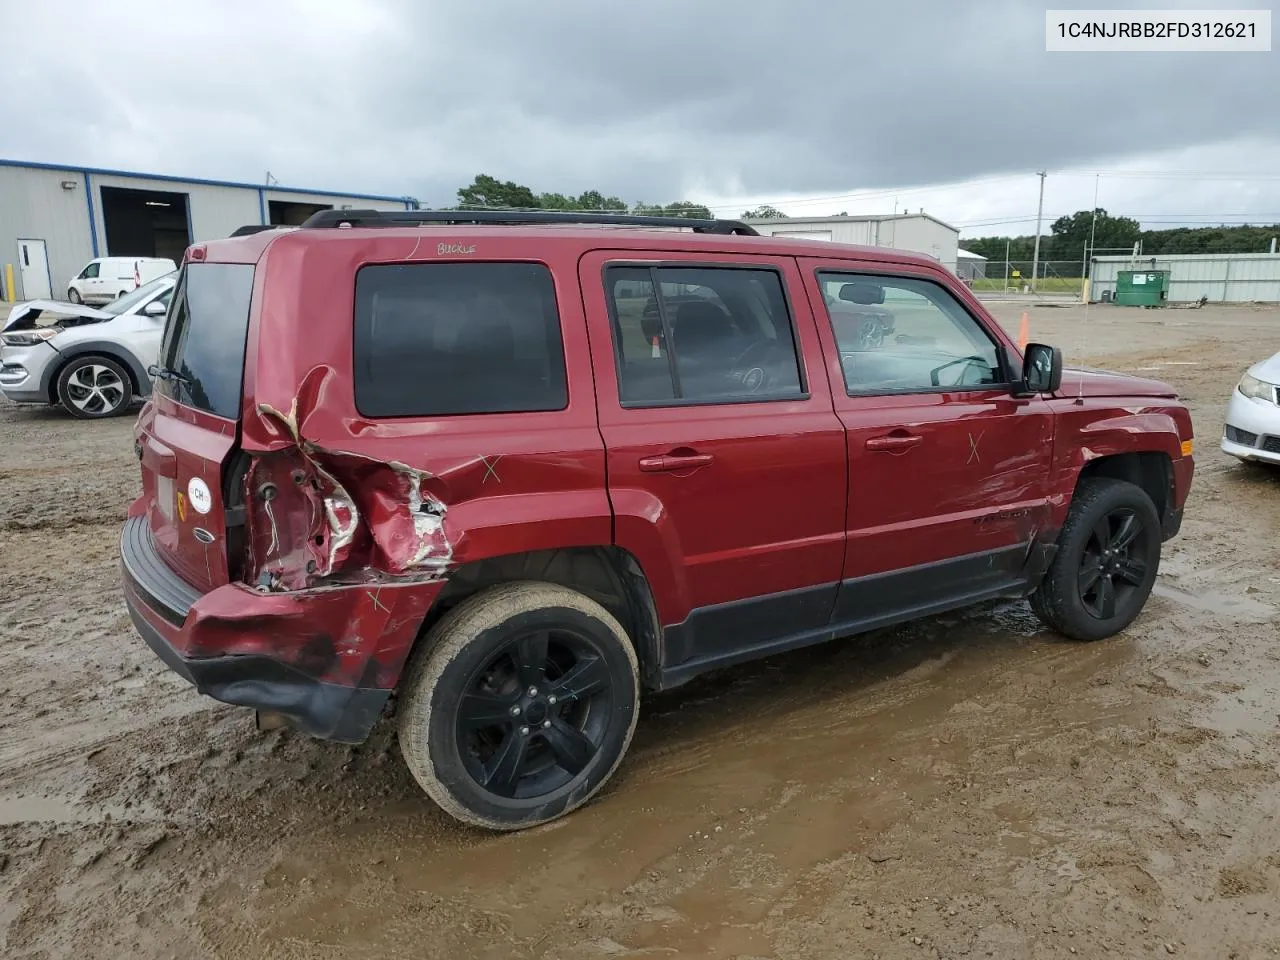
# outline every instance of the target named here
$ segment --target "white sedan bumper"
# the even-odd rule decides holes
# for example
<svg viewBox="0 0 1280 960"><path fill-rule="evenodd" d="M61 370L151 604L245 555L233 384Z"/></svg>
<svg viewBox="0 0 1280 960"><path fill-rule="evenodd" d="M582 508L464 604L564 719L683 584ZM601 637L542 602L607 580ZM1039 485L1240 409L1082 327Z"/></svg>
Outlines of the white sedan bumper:
<svg viewBox="0 0 1280 960"><path fill-rule="evenodd" d="M1233 390L1228 407L1223 438L1221 447L1224 452L1241 459L1280 465L1280 404L1244 396L1237 390Z"/></svg>

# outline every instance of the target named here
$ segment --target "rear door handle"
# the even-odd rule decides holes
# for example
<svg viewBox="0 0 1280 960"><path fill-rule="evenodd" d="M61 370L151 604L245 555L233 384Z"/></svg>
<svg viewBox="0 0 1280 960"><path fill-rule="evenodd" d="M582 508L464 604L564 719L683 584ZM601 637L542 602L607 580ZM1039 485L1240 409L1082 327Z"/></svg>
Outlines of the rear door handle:
<svg viewBox="0 0 1280 960"><path fill-rule="evenodd" d="M714 458L712 454L668 454L668 455L640 458L639 467L642 472L671 472L692 469L709 465L713 462Z"/></svg>
<svg viewBox="0 0 1280 960"><path fill-rule="evenodd" d="M867 450L876 452L903 453L921 443L923 438L917 435L904 435L888 435L869 439L864 443Z"/></svg>

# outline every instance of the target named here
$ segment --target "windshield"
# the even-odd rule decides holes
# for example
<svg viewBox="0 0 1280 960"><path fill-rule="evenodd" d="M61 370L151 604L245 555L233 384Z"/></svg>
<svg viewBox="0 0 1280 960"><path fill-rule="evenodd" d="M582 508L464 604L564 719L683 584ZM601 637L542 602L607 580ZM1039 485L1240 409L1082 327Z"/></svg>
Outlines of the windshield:
<svg viewBox="0 0 1280 960"><path fill-rule="evenodd" d="M150 299L162 290L167 284L171 284L176 275L176 271L165 275L142 286L127 295L112 301L101 308L104 312L114 315L121 315L126 313L133 307Z"/></svg>

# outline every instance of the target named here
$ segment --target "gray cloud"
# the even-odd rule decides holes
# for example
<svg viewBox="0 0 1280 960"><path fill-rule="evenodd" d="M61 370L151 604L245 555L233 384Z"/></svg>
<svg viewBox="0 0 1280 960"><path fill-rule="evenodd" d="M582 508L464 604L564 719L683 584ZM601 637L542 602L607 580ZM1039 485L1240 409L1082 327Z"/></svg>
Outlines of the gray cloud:
<svg viewBox="0 0 1280 960"><path fill-rule="evenodd" d="M1104 165L1134 155L1244 138L1280 144L1279 65L1274 54L1049 54L1044 51L1044 3L852 3L833 0L659 0L617 5L591 0L488 0L472 3L251 3L227 0L208 13L154 0L129 4L64 3L6 13L20 41L6 45L10 89L28 93L0 101L0 155L256 181L269 169L286 184L417 195L431 202L451 201L455 189L481 171L549 190L599 189L628 199L669 200L698 189L721 195L826 194L956 180L1047 166Z"/></svg>

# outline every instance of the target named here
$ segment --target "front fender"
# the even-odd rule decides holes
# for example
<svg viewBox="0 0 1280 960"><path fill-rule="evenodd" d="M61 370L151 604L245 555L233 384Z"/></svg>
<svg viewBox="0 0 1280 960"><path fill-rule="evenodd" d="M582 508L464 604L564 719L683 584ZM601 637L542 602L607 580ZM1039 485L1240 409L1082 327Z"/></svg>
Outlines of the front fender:
<svg viewBox="0 0 1280 960"><path fill-rule="evenodd" d="M47 365L42 377L41 388L45 395L56 401L52 393L56 377L69 361L79 356L88 355L106 356L124 365L134 380L136 397L144 398L150 395L152 382L146 368L132 352L117 343L103 340L88 340L57 347L60 357L57 361Z"/></svg>

